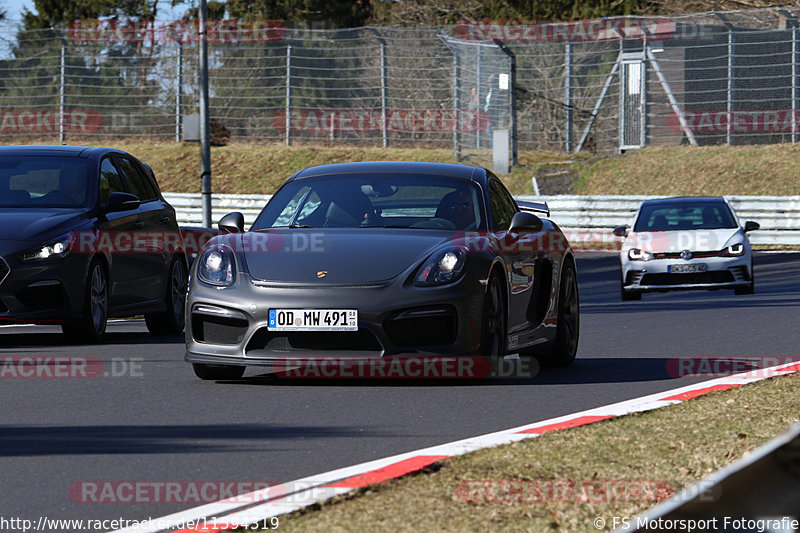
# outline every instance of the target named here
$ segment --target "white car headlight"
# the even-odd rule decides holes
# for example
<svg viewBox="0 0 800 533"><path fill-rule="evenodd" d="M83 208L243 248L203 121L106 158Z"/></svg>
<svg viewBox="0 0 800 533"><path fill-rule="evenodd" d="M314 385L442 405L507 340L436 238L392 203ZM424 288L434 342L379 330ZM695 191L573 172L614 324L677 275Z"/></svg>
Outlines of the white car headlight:
<svg viewBox="0 0 800 533"><path fill-rule="evenodd" d="M628 252L628 256L629 260L635 260L647 261L653 258L651 253L645 251L638 248L631 248Z"/></svg>
<svg viewBox="0 0 800 533"><path fill-rule="evenodd" d="M414 285L427 287L447 284L456 281L460 276L463 271L467 258L468 252L466 248L459 247L457 248L447 248L439 251L430 256L420 269L414 280Z"/></svg>
<svg viewBox="0 0 800 533"><path fill-rule="evenodd" d="M23 261L51 260L64 258L70 251L74 239L72 233L69 233L46 243L37 248L22 253L22 257Z"/></svg>
<svg viewBox="0 0 800 533"><path fill-rule="evenodd" d="M197 271L198 279L205 283L216 286L229 286L233 284L235 278L234 273L234 268L235 262L234 255L231 249L223 245L213 245L202 252L197 261L199 261Z"/></svg>
<svg viewBox="0 0 800 533"><path fill-rule="evenodd" d="M720 255L726 257L731 257L742 256L745 252L745 248L744 243L738 243L731 245L721 251Z"/></svg>

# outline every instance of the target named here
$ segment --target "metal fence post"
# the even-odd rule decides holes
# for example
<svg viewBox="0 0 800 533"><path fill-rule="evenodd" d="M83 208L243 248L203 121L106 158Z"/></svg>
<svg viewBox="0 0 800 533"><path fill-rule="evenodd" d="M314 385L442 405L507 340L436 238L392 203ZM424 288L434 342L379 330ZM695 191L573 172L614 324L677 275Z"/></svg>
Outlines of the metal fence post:
<svg viewBox="0 0 800 533"><path fill-rule="evenodd" d="M572 152L572 145L573 141L572 136L573 116L572 93L572 87L571 83L572 73L572 47L570 41L565 44L565 72L564 76L565 100L565 150L568 154Z"/></svg>
<svg viewBox="0 0 800 533"><path fill-rule="evenodd" d="M201 188L203 211L203 227L211 227L212 209L212 202L210 144L209 90L208 65L207 16L207 5L206 0L200 0L199 11L199 45L200 79L200 130L201 164Z"/></svg>
<svg viewBox="0 0 800 533"><path fill-rule="evenodd" d="M181 134L182 118L181 114L182 100L183 70L183 45L181 41L176 38L178 46L178 58L176 82L175 118L175 137L176 143L181 143Z"/></svg>
<svg viewBox="0 0 800 533"><path fill-rule="evenodd" d="M285 142L286 146L290 146L291 142L290 134L291 130L291 64L292 46L287 44L286 63L286 86L285 109Z"/></svg>
<svg viewBox="0 0 800 533"><path fill-rule="evenodd" d="M791 64L791 75L792 79L791 84L791 98L792 120L792 128L791 139L792 143L796 143L797 139L797 66L797 25L795 24L792 29L792 41Z"/></svg>
<svg viewBox="0 0 800 533"><path fill-rule="evenodd" d="M460 142L460 132L459 128L460 114L460 105L459 96L460 84L459 80L460 76L460 66L459 55L457 51L453 49L453 113L454 117L453 128L453 147L454 161L459 162L461 157Z"/></svg>
<svg viewBox="0 0 800 533"><path fill-rule="evenodd" d="M387 80L387 66L386 43L382 37L380 38L381 52L381 105L382 121L381 125L382 129L382 133L383 147L385 148L389 146L387 123L388 93Z"/></svg>
<svg viewBox="0 0 800 533"><path fill-rule="evenodd" d="M482 105L481 107L482 97L481 85L482 75L482 46L477 46L476 72L476 96L477 100L476 117L476 148L481 149L481 126L484 122L481 117Z"/></svg>
<svg viewBox="0 0 800 533"><path fill-rule="evenodd" d="M729 25L728 32L728 50L727 73L727 105L726 109L727 113L726 130L726 141L729 146L732 144L732 122L733 100L734 82L733 77L734 59L733 55L734 51L734 40L732 28Z"/></svg>
<svg viewBox="0 0 800 533"><path fill-rule="evenodd" d="M66 45L62 36L61 35L60 62L60 77L59 100L59 143L63 144L65 141L65 111L66 89Z"/></svg>
<svg viewBox="0 0 800 533"><path fill-rule="evenodd" d="M511 167L518 166L518 141L517 122L516 93L517 89L516 76L517 71L516 56L512 50L499 39L492 40L510 59L510 111L511 115L510 120L511 124L511 146L512 156Z"/></svg>

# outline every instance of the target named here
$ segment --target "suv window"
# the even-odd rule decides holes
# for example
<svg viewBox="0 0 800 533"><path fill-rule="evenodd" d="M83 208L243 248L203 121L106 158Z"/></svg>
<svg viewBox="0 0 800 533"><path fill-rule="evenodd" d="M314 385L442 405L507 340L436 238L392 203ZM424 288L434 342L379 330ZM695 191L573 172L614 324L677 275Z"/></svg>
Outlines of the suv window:
<svg viewBox="0 0 800 533"><path fill-rule="evenodd" d="M124 185L117 169L112 162L110 158L104 158L101 163L99 185L99 198L101 204L106 204L109 196L112 192L125 192Z"/></svg>
<svg viewBox="0 0 800 533"><path fill-rule="evenodd" d="M125 177L127 183L131 193L136 195L142 202L156 199L158 196L149 179L143 173L141 169L130 159L123 157L117 157L116 160Z"/></svg>

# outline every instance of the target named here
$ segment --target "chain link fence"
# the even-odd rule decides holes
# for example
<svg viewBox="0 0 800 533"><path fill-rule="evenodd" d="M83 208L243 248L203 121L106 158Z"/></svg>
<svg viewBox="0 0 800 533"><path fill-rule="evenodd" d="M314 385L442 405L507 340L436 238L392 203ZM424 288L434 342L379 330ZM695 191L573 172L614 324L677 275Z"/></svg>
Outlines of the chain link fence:
<svg viewBox="0 0 800 533"><path fill-rule="evenodd" d="M492 131L510 129L512 145L520 150L615 152L649 145L782 143L798 141L798 9L778 8L665 17L630 17L548 23L514 20L473 20L447 27L320 29L291 28L274 21L216 21L209 28L210 112L215 138L251 142L333 144L452 148L459 159L491 160ZM189 22L77 21L66 28L34 31L0 27L0 139L6 142L79 142L84 139L142 138L181 141L196 136L198 51L197 28Z"/></svg>

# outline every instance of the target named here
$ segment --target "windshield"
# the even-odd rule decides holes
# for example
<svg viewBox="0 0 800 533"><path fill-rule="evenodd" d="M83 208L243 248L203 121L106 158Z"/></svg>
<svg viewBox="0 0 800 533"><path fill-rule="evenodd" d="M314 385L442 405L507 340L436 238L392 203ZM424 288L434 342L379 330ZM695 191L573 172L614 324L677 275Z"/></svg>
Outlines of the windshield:
<svg viewBox="0 0 800 533"><path fill-rule="evenodd" d="M384 227L469 230L485 228L485 221L482 197L476 183L439 176L396 174L377 175L372 174L326 176L296 179L283 186L270 201L252 226L252 230L280 227Z"/></svg>
<svg viewBox="0 0 800 533"><path fill-rule="evenodd" d="M0 207L76 207L85 206L88 202L88 160L72 157L55 157L39 156L33 157L8 156L0 158Z"/></svg>
<svg viewBox="0 0 800 533"><path fill-rule="evenodd" d="M642 206L641 210L633 231L665 231L688 230L728 229L737 227L734 217L726 203L719 201L708 201L710 202L672 203L661 203Z"/></svg>

